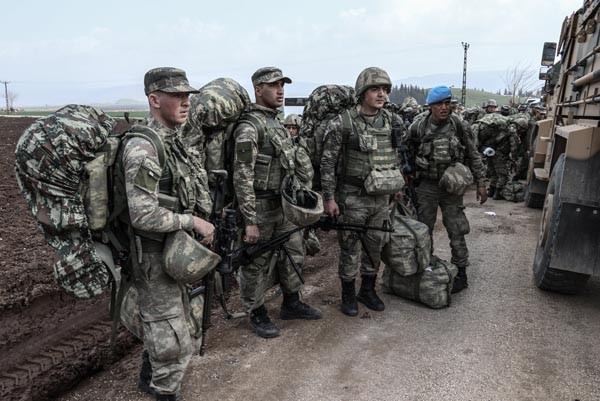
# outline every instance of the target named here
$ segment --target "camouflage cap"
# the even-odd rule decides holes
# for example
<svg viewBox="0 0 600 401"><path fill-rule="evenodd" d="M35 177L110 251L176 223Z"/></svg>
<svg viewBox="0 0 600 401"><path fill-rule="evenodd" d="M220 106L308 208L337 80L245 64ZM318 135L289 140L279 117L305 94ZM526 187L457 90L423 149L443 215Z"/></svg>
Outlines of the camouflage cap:
<svg viewBox="0 0 600 401"><path fill-rule="evenodd" d="M145 94L148 95L153 92L160 91L170 93L197 93L199 91L190 86L185 71L171 67L160 67L149 70L144 77L144 86Z"/></svg>
<svg viewBox="0 0 600 401"><path fill-rule="evenodd" d="M258 85L262 83L272 83L281 80L288 84L292 84L292 80L288 77L283 76L282 70L278 68L274 67L264 67L257 70L251 77L253 86Z"/></svg>

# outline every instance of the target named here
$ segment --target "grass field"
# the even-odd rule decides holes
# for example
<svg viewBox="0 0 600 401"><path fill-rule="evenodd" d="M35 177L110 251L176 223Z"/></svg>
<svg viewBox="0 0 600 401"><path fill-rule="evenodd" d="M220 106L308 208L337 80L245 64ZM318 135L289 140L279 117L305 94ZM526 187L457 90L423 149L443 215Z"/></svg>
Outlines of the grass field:
<svg viewBox="0 0 600 401"><path fill-rule="evenodd" d="M488 92L484 92L477 90L467 89L466 98L466 107L481 106L483 102L492 99L496 100L498 107L509 103L510 96L498 95L494 93ZM451 88L452 93L454 98L460 101L462 92L460 88ZM525 101L524 97L521 101Z"/></svg>

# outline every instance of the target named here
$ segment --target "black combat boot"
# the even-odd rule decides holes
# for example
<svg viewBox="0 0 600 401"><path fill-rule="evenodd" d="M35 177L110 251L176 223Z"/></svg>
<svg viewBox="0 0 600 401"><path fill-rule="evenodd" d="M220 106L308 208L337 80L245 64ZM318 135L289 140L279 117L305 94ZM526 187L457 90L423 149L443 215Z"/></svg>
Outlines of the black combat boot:
<svg viewBox="0 0 600 401"><path fill-rule="evenodd" d="M458 267L458 273L454 280L452 289L451 293L457 293L463 290L464 289L468 288L468 284L466 271L466 267Z"/></svg>
<svg viewBox="0 0 600 401"><path fill-rule="evenodd" d="M150 362L149 357L148 351L144 350L142 357L142 365L139 377L137 383L138 388L142 391L148 394L155 396L156 394L154 390L150 387L150 383L152 378L152 367Z"/></svg>
<svg viewBox="0 0 600 401"><path fill-rule="evenodd" d="M345 315L350 316L356 316L358 313L358 307L356 298L355 287L355 280L347 281L341 280L342 288L342 301L340 309Z"/></svg>
<svg viewBox="0 0 600 401"><path fill-rule="evenodd" d="M277 326L271 322L266 309L264 305L261 305L260 307L252 311L250 317L250 323L253 328L258 336L264 338L271 338L279 336L280 332Z"/></svg>
<svg viewBox="0 0 600 401"><path fill-rule="evenodd" d="M289 294L283 293L283 302L281 307L280 316L281 320L290 320L295 319L314 320L321 319L322 315L320 311L300 301L298 292Z"/></svg>
<svg viewBox="0 0 600 401"><path fill-rule="evenodd" d="M493 200L504 200L504 198L501 193L501 190L496 190L493 196Z"/></svg>
<svg viewBox="0 0 600 401"><path fill-rule="evenodd" d="M494 197L496 192L496 187L494 186L490 186L487 191L487 196L490 197Z"/></svg>
<svg viewBox="0 0 600 401"><path fill-rule="evenodd" d="M370 309L376 311L383 311L385 308L385 306L381 299L378 297L375 291L375 284L377 276L375 275L363 275L360 289L356 297L358 301L362 303Z"/></svg>
<svg viewBox="0 0 600 401"><path fill-rule="evenodd" d="M179 397L175 394L157 394L156 393L155 398L157 401L178 401L179 399Z"/></svg>

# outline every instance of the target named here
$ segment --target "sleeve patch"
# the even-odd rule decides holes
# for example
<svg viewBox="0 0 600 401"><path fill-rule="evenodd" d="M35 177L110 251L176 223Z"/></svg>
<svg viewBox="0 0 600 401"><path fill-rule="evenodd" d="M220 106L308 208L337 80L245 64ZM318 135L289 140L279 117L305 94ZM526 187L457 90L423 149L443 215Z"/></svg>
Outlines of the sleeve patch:
<svg viewBox="0 0 600 401"><path fill-rule="evenodd" d="M252 147L252 142L248 141L243 141L245 142L240 142L236 143L236 157L237 161L247 163L252 162L252 154L253 156Z"/></svg>
<svg viewBox="0 0 600 401"><path fill-rule="evenodd" d="M161 170L159 165L155 162L149 158L145 158L141 164L136 174L134 182L135 186L145 191L150 193L154 193L157 187L161 174Z"/></svg>

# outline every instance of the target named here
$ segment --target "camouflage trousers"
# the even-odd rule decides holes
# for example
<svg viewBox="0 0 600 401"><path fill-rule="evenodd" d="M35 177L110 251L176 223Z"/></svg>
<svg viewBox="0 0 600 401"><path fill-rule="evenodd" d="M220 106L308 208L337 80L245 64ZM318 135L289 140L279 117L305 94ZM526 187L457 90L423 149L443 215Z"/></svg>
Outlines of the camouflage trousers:
<svg viewBox="0 0 600 401"><path fill-rule="evenodd" d="M174 394L179 392L184 374L197 344L196 340L190 334L188 323L190 319L190 310L187 295L183 287L167 275L163 269L163 253L143 253L142 262L133 268L134 285L138 293L138 302L143 329L143 338L144 348L148 351L152 368L152 376L151 387L159 394Z"/></svg>
<svg viewBox="0 0 600 401"><path fill-rule="evenodd" d="M258 257L248 265L241 267L239 274L241 302L248 311L253 310L263 305L265 292L279 282L283 292L289 294L299 291L302 284L297 274L284 252L277 254L269 252ZM284 218L280 201L266 200L257 199L256 206L260 236L261 241L269 240L294 229L296 226ZM301 270L304 260L303 237L302 230L292 235L285 245L291 256Z"/></svg>
<svg viewBox="0 0 600 401"><path fill-rule="evenodd" d="M490 186L500 189L508 182L510 174L510 170L511 162L509 156L501 153L497 152L495 156L487 158L487 176L490 182Z"/></svg>
<svg viewBox="0 0 600 401"><path fill-rule="evenodd" d="M466 243L465 237L470 231L469 223L464 212L463 195L452 195L440 188L437 181L423 180L416 189L417 197L417 205L418 219L428 226L431 235L435 225L439 206L442 213L443 224L446 229L450 240L451 254L451 262L457 266L461 267L465 267L469 265L469 254ZM434 248L432 238L432 253Z"/></svg>
<svg viewBox="0 0 600 401"><path fill-rule="evenodd" d="M515 176L519 179L525 179L527 176L527 172L529 164L529 152L527 151L527 147L525 143L521 142L517 148L517 152L515 157L516 163L516 167Z"/></svg>
<svg viewBox="0 0 600 401"><path fill-rule="evenodd" d="M348 231L338 231L338 239L340 247L339 268L339 276L344 281L352 281L360 270L360 275L377 275L381 259L381 251L384 244L385 232L370 230L361 235L362 239L355 233ZM359 195L355 193L347 195L344 201L340 205L340 222L382 227L384 221L389 220L389 195L383 195L379 196Z"/></svg>

